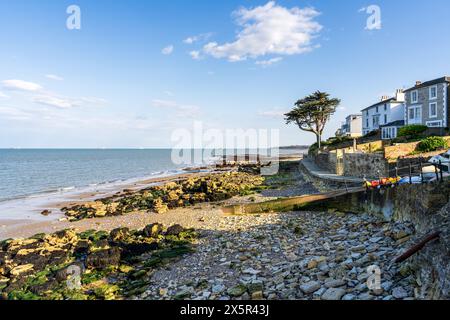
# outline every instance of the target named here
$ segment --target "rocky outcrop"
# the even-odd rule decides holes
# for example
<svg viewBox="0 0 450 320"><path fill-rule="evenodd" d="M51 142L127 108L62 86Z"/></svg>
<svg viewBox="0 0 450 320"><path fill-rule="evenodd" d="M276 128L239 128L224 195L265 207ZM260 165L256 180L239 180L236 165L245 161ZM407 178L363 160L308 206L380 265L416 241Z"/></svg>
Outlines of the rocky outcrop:
<svg viewBox="0 0 450 320"><path fill-rule="evenodd" d="M72 221L88 218L122 215L134 211L146 210L162 214L173 208L189 206L198 203L220 201L230 198L234 196L247 194L261 186L264 180L262 177L244 172L228 172L217 174L217 173L199 177L193 177L177 182L170 182L160 186L156 186L135 192L128 191L121 194L76 206L62 209L66 216Z"/></svg>
<svg viewBox="0 0 450 320"><path fill-rule="evenodd" d="M29 239L7 240L0 242L0 298L7 299L117 299L144 290L153 269L162 264L192 251L192 243L197 236L193 230L184 228L178 225L172 226L165 231L161 224L153 224L140 231L133 231L126 228L118 228L110 232L89 230L78 234L73 230L67 230L45 235L37 235Z"/></svg>

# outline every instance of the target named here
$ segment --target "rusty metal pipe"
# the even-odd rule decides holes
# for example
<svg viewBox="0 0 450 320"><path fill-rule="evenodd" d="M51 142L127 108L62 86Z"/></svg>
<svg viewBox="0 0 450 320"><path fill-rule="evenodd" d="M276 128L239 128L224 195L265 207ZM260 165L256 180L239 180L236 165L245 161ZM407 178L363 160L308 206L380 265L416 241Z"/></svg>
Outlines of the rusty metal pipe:
<svg viewBox="0 0 450 320"><path fill-rule="evenodd" d="M422 249L428 243L440 237L441 231L437 231L427 236L421 241L417 244L412 247L403 254L395 259L393 263L400 263L406 260L413 255Z"/></svg>

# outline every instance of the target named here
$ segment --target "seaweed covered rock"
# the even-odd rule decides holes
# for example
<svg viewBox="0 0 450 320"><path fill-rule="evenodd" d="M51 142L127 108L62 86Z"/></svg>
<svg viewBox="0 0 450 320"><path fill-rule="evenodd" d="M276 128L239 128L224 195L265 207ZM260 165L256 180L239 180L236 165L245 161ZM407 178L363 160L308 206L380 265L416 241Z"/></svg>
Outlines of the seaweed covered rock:
<svg viewBox="0 0 450 320"><path fill-rule="evenodd" d="M112 216L125 214L130 212L144 210L161 214L165 213L170 209L192 205L199 203L220 201L225 200L238 195L245 195L255 191L262 185L264 180L261 176L251 174L244 172L227 172L223 173L215 173L204 176L192 177L176 182L172 182L138 191L128 191L121 194L80 205L61 209L71 221L89 218L101 218L107 216Z"/></svg>
<svg viewBox="0 0 450 320"><path fill-rule="evenodd" d="M86 261L86 265L88 268L99 269L105 269L109 267L116 267L119 265L121 258L121 252L120 248L116 247L105 249L92 252L87 257Z"/></svg>
<svg viewBox="0 0 450 320"><path fill-rule="evenodd" d="M110 232L90 230L78 233L73 230L65 230L51 234L35 236L29 239L6 240L0 243L0 299L67 299L71 300L100 299L117 299L144 291L153 269L174 259L178 259L192 251L192 243L197 235L192 229L185 229L178 225L170 227L164 232L164 226L160 224L153 224L138 232L124 228L115 229Z"/></svg>
<svg viewBox="0 0 450 320"><path fill-rule="evenodd" d="M152 238L156 238L162 233L163 229L163 225L162 225L158 223L154 223L156 224L151 224L146 226L143 231L144 236L147 237Z"/></svg>

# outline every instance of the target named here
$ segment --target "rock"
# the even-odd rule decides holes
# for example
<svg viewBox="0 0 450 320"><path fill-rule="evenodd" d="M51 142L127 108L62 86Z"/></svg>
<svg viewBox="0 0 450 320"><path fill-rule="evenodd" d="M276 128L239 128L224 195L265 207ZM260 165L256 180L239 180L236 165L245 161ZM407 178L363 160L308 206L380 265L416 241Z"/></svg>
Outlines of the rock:
<svg viewBox="0 0 450 320"><path fill-rule="evenodd" d="M335 288L344 286L347 283L343 280L336 280L332 279L334 280L330 280L325 283L325 287L328 288Z"/></svg>
<svg viewBox="0 0 450 320"><path fill-rule="evenodd" d="M155 199L153 203L153 209L156 213L161 214L165 213L169 211L168 205L164 203L162 199Z"/></svg>
<svg viewBox="0 0 450 320"><path fill-rule="evenodd" d="M308 263L307 267L309 270L314 269L318 266L318 261L316 260L312 260Z"/></svg>
<svg viewBox="0 0 450 320"><path fill-rule="evenodd" d="M247 290L247 288L245 285L241 284L239 284L227 290L227 294L232 297L239 297L243 295Z"/></svg>
<svg viewBox="0 0 450 320"><path fill-rule="evenodd" d="M384 239L381 237L373 237L368 240L373 243L377 243L381 241L382 240Z"/></svg>
<svg viewBox="0 0 450 320"><path fill-rule="evenodd" d="M109 236L111 240L116 242L125 240L129 235L130 234L130 230L127 228L118 228L111 231Z"/></svg>
<svg viewBox="0 0 450 320"><path fill-rule="evenodd" d="M261 271L253 269L254 268L248 268L242 271L244 274L248 274L255 275L259 274Z"/></svg>
<svg viewBox="0 0 450 320"><path fill-rule="evenodd" d="M163 296L167 296L168 290L165 288L160 288L159 291L159 295L165 297Z"/></svg>
<svg viewBox="0 0 450 320"><path fill-rule="evenodd" d="M349 301L351 300L355 300L356 298L356 296L352 294L347 294L343 296L341 300Z"/></svg>
<svg viewBox="0 0 450 320"><path fill-rule="evenodd" d="M116 247L112 247L114 248L100 250L89 254L86 260L86 264L88 268L101 269L105 269L111 266L118 266L120 262L121 256L121 250Z"/></svg>
<svg viewBox="0 0 450 320"><path fill-rule="evenodd" d="M316 281L311 281L304 284L300 285L300 289L306 294L310 294L316 291L320 288L320 284Z"/></svg>
<svg viewBox="0 0 450 320"><path fill-rule="evenodd" d="M258 292L253 292L251 295L252 300L262 300L263 298L263 292L261 291L256 291Z"/></svg>
<svg viewBox="0 0 450 320"><path fill-rule="evenodd" d="M225 286L221 284L217 284L212 287L212 291L214 294L218 294L223 292L225 290Z"/></svg>
<svg viewBox="0 0 450 320"><path fill-rule="evenodd" d="M393 234L393 238L396 240L399 240L404 238L410 235L409 233L403 230L401 230Z"/></svg>
<svg viewBox="0 0 450 320"><path fill-rule="evenodd" d="M191 297L192 293L192 291L188 288L184 289L183 289L177 292L173 297L174 300L183 300Z"/></svg>
<svg viewBox="0 0 450 320"><path fill-rule="evenodd" d="M26 264L24 265L20 265L16 267L13 268L10 272L11 276L16 277L21 277L29 274L33 272L34 268L34 265L32 264Z"/></svg>
<svg viewBox="0 0 450 320"><path fill-rule="evenodd" d="M397 287L392 290L392 296L397 299L403 299L409 296L406 290L402 287Z"/></svg>
<svg viewBox="0 0 450 320"><path fill-rule="evenodd" d="M339 288L329 288L329 289L325 291L321 298L323 300L341 300L342 297L346 294L346 290Z"/></svg>
<svg viewBox="0 0 450 320"><path fill-rule="evenodd" d="M253 292L263 291L263 285L262 281L255 281L247 285L248 289L248 290L250 294L255 293Z"/></svg>
<svg viewBox="0 0 450 320"><path fill-rule="evenodd" d="M165 235L171 235L176 236L180 234L180 233L184 231L184 229L181 225L177 224L168 228L166 232L165 231Z"/></svg>
<svg viewBox="0 0 450 320"><path fill-rule="evenodd" d="M151 238L156 238L161 234L163 230L163 226L161 224L157 223L153 224L151 224L146 226L143 231L144 236Z"/></svg>
<svg viewBox="0 0 450 320"><path fill-rule="evenodd" d="M41 213L41 215L46 216L50 215L51 213L51 211L49 210L43 210Z"/></svg>

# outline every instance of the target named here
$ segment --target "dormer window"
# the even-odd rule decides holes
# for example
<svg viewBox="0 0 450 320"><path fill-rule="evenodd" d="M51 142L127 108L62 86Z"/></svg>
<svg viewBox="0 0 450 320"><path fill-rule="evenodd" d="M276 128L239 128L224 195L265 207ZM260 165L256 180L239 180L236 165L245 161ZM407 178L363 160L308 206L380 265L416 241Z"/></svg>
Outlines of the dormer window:
<svg viewBox="0 0 450 320"><path fill-rule="evenodd" d="M430 100L437 99L437 86L433 86L429 88L429 98Z"/></svg>
<svg viewBox="0 0 450 320"><path fill-rule="evenodd" d="M414 91L412 91L411 94L411 103L417 103L418 101L418 91L416 90Z"/></svg>

